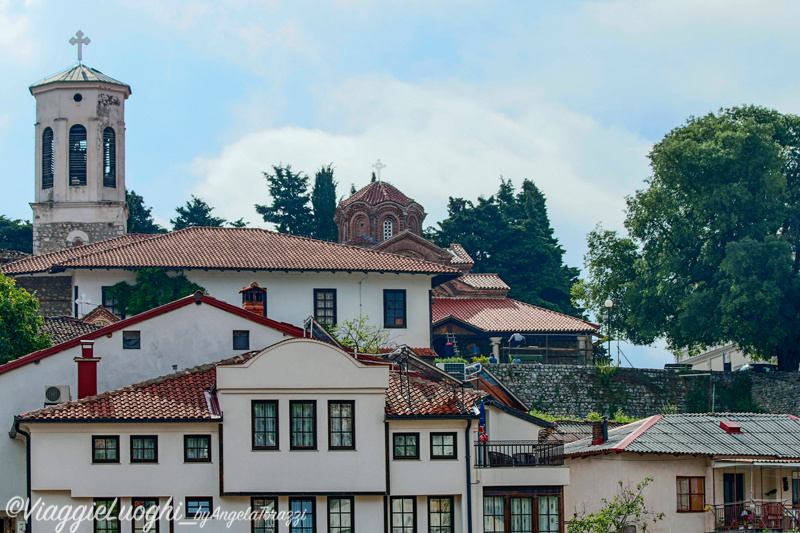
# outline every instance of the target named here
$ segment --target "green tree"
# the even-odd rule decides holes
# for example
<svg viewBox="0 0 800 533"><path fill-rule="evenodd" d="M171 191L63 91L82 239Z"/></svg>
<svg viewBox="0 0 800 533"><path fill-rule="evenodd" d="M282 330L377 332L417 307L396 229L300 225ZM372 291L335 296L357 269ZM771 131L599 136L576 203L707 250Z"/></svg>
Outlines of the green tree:
<svg viewBox="0 0 800 533"><path fill-rule="evenodd" d="M313 231L313 217L309 206L308 183L308 177L301 172L293 173L290 165L273 166L274 174L262 173L268 182L269 193L273 202L271 206L256 204L255 209L263 217L264 221L275 224L278 232L310 237Z"/></svg>
<svg viewBox="0 0 800 533"><path fill-rule="evenodd" d="M128 205L129 213L127 221L128 233L156 234L166 232L166 230L155 222L151 213L153 209L145 206L143 197L139 195L132 190L130 191L126 190L126 201Z"/></svg>
<svg viewBox="0 0 800 533"><path fill-rule="evenodd" d="M750 106L728 109L691 119L665 136L649 153L653 175L646 182L646 188L627 198L626 237L598 228L589 235L589 251L585 259L589 275L578 291L588 309L599 312L606 297L613 294L612 328L636 344L648 344L663 336L671 349L694 349L732 341L753 358L776 359L781 370L797 370L800 359L800 257L797 253L800 237L800 118L760 107Z"/></svg>
<svg viewBox="0 0 800 533"><path fill-rule="evenodd" d="M185 205L175 208L178 215L175 219L170 220L175 231L188 227L194 226L217 227L221 227L227 222L224 218L216 217L211 214L214 208L210 207L205 201L192 195L191 201L187 201Z"/></svg>
<svg viewBox="0 0 800 533"><path fill-rule="evenodd" d="M136 271L136 283L132 285L125 282L120 282L111 287L108 292L110 297L116 300L121 313L127 315L135 315L190 295L197 291L205 291L202 287L188 280L182 272L177 272L156 268L149 268Z"/></svg>
<svg viewBox="0 0 800 533"><path fill-rule="evenodd" d="M649 525L664 519L664 512L655 512L647 507L643 494L646 487L654 480L650 477L645 477L643 481L636 485L635 490L619 481L617 493L612 499L602 498L603 507L597 512L576 516L568 522L567 533L616 533L624 531L626 527L635 526L643 532L647 532Z"/></svg>
<svg viewBox="0 0 800 533"><path fill-rule="evenodd" d="M7 277L0 272L0 364L8 362L26 354L51 346L49 336L39 332L43 325L43 320L38 311L38 301L25 290L17 287L15 281Z"/></svg>
<svg viewBox="0 0 800 533"><path fill-rule="evenodd" d="M566 266L563 261L564 251L556 239L547 214L545 196L531 180L524 180L520 189L516 191L511 181L501 178L499 192L488 198L479 197L476 203L462 198L450 198L448 204L448 218L439 223L439 230L426 230L440 246L447 246L451 243L461 243L475 260L474 271L479 272L496 272L512 287L509 296L532 304L579 317L581 312L572 305L571 291L579 272L576 268Z"/></svg>
<svg viewBox="0 0 800 533"><path fill-rule="evenodd" d="M33 228L30 222L17 219L10 219L3 215L0 215L0 249L16 250L32 254Z"/></svg>
<svg viewBox="0 0 800 533"><path fill-rule="evenodd" d="M344 346L354 349L360 353L368 353L375 354L380 353L381 349L388 347L389 339L389 332L379 327L369 324L369 316L362 316L350 320L346 320L333 327L331 331L332 335Z"/></svg>
<svg viewBox="0 0 800 533"><path fill-rule="evenodd" d="M311 202L313 209L313 223L312 236L317 239L333 242L338 241L338 229L334 220L336 205L336 183L333 178L333 168L331 163L327 166L323 166L316 174L314 184L311 195Z"/></svg>

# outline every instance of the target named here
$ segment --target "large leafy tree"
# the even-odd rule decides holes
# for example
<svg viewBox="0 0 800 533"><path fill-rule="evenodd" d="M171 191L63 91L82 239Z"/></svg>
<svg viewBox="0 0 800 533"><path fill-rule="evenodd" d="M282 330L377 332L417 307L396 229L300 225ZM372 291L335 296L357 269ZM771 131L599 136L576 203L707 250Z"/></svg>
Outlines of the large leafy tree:
<svg viewBox="0 0 800 533"><path fill-rule="evenodd" d="M204 291L202 287L188 280L182 272L174 272L163 269L151 268L138 270L136 274L136 282L132 285L125 282L120 282L112 286L109 290L109 296L117 301L117 306L122 314L129 315L135 315L190 295L199 290Z"/></svg>
<svg viewBox="0 0 800 533"><path fill-rule="evenodd" d="M3 215L0 215L0 248L20 251L32 254L33 228L30 222L17 219L10 219Z"/></svg>
<svg viewBox="0 0 800 533"><path fill-rule="evenodd" d="M129 214L127 222L128 229L128 233L134 233L151 234L164 233L166 230L155 222L152 215L152 208L145 206L143 197L132 190L130 191L126 190L126 200L129 210Z"/></svg>
<svg viewBox="0 0 800 533"><path fill-rule="evenodd" d="M40 333L44 321L38 312L38 301L25 290L16 286L15 281L0 273L0 364L10 361L28 353L49 347L51 344L48 335Z"/></svg>
<svg viewBox="0 0 800 533"><path fill-rule="evenodd" d="M311 194L311 202L313 209L313 221L312 236L317 239L334 242L338 240L338 229L334 221L334 217L336 208L336 183L333 178L333 166L330 164L321 168L316 174L313 188Z"/></svg>
<svg viewBox="0 0 800 533"><path fill-rule="evenodd" d="M581 315L571 302L571 289L579 273L577 269L565 265L563 261L564 252L556 239L547 214L545 196L531 180L525 180L517 192L511 181L502 179L498 192L488 198L479 197L477 202L451 197L448 204L448 218L441 222L438 230L430 228L426 232L441 246L447 246L451 243L461 243L475 260L474 272L497 272L511 287L510 296L529 303L576 316Z"/></svg>
<svg viewBox="0 0 800 533"><path fill-rule="evenodd" d="M194 226L221 227L227 222L224 218L216 217L211 214L214 208L209 206L205 201L192 195L190 201L187 201L185 205L175 208L178 215L175 219L170 220L173 226L173 230L179 230L188 227Z"/></svg>
<svg viewBox="0 0 800 533"><path fill-rule="evenodd" d="M748 106L728 109L691 119L665 136L649 153L653 172L645 187L627 199L626 236L598 228L589 235L586 263L589 275L577 292L589 308L597 312L608 295L614 300L613 329L640 345L664 336L672 349L696 349L731 340L748 354L765 359L776 358L780 369L797 371L800 358L800 227L800 118L760 107Z"/></svg>
<svg viewBox="0 0 800 533"><path fill-rule="evenodd" d="M292 172L291 165L280 165L272 167L275 174L263 173L264 177L268 183L269 193L272 199L272 205L265 205L255 204L256 211L263 217L264 221L275 224L278 232L304 236L311 236L313 232L313 219L311 209L309 205L308 184L308 178L303 172Z"/></svg>

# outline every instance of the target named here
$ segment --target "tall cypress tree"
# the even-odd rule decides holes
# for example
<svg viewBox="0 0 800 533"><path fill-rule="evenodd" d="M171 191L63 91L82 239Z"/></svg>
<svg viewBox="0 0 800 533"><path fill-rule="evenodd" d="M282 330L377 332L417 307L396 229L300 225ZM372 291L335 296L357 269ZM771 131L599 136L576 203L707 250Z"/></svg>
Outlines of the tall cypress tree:
<svg viewBox="0 0 800 533"><path fill-rule="evenodd" d="M226 222L225 218L216 217L210 214L214 208L210 206L202 199L191 195L191 201L187 201L185 205L175 208L178 215L175 219L170 220L175 231L188 227L194 226L217 227L222 227Z"/></svg>
<svg viewBox="0 0 800 533"><path fill-rule="evenodd" d="M128 233L138 233L149 234L164 233L166 230L155 222L152 215L152 208L146 207L143 197L132 190L126 190L126 200L129 210L129 214L127 222L127 229Z"/></svg>
<svg viewBox="0 0 800 533"><path fill-rule="evenodd" d="M273 201L272 205L265 205L255 204L256 211L263 217L264 221L275 224L279 232L303 236L311 236L314 230L311 210L309 206L308 183L308 177L301 172L292 172L291 165L273 166L274 174L262 173L268 182L269 193Z"/></svg>
<svg viewBox="0 0 800 533"><path fill-rule="evenodd" d="M334 221L336 205L336 183L333 178L333 169L332 163L327 166L323 166L316 172L314 186L311 195L311 202L313 209L313 231L312 236L317 239L335 242L338 240L338 229Z"/></svg>

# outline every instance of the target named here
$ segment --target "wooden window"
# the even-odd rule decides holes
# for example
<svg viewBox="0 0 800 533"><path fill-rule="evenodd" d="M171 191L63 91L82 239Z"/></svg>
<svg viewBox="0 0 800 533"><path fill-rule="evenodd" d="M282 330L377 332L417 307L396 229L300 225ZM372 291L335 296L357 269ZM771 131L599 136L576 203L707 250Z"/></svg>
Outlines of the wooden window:
<svg viewBox="0 0 800 533"><path fill-rule="evenodd" d="M294 450L303 449L316 449L316 400L304 400L302 401L290 401L290 449Z"/></svg>
<svg viewBox="0 0 800 533"><path fill-rule="evenodd" d="M251 509L253 513L253 517L251 525L251 529L252 533L277 533L277 525L276 518L278 510L277 507L278 503L276 498L271 498L253 497L251 500Z"/></svg>
<svg viewBox="0 0 800 533"><path fill-rule="evenodd" d="M329 401L329 449L334 450L350 450L355 449L355 414L354 401Z"/></svg>
<svg viewBox="0 0 800 533"><path fill-rule="evenodd" d="M233 330L233 350L250 350L250 343L249 330Z"/></svg>
<svg viewBox="0 0 800 533"><path fill-rule="evenodd" d="M69 169L69 186L85 186L87 183L87 133L85 127L81 125L75 125L70 128L69 135L68 155Z"/></svg>
<svg viewBox="0 0 800 533"><path fill-rule="evenodd" d="M94 533L118 533L120 530L120 522L118 517L119 511L119 501L111 498L106 499L94 499Z"/></svg>
<svg viewBox="0 0 800 533"><path fill-rule="evenodd" d="M111 296L110 292L111 286L101 286L102 298L102 304L104 308L121 319L126 318L119 308L119 303L116 298Z"/></svg>
<svg viewBox="0 0 800 533"><path fill-rule="evenodd" d="M159 533L159 522L158 518L159 510L159 502L158 498L131 498L132 514L132 529L133 533Z"/></svg>
<svg viewBox="0 0 800 533"><path fill-rule="evenodd" d="M535 488L521 487L502 489L495 487L485 488L483 502L484 533L502 533L510 531L517 533L559 533L561 529L562 516L561 487L546 488L542 487Z"/></svg>
<svg viewBox="0 0 800 533"><path fill-rule="evenodd" d="M393 453L394 459L419 459L419 433L393 433Z"/></svg>
<svg viewBox="0 0 800 533"><path fill-rule="evenodd" d="M428 497L428 529L429 533L454 533L454 522L453 497Z"/></svg>
<svg viewBox="0 0 800 533"><path fill-rule="evenodd" d="M116 188L116 140L114 128L106 127L103 131L103 187Z"/></svg>
<svg viewBox="0 0 800 533"><path fill-rule="evenodd" d="M457 437L456 433L431 433L431 459L457 459Z"/></svg>
<svg viewBox="0 0 800 533"><path fill-rule="evenodd" d="M406 290L394 290L384 289L384 328L406 328Z"/></svg>
<svg viewBox="0 0 800 533"><path fill-rule="evenodd" d="M315 500L311 498L289 498L289 510L293 513L289 528L290 533L316 533Z"/></svg>
<svg viewBox="0 0 800 533"><path fill-rule="evenodd" d="M185 501L186 513L186 518L198 518L210 516L213 511L213 498L209 497L186 497Z"/></svg>
<svg viewBox="0 0 800 533"><path fill-rule="evenodd" d="M417 529L416 510L416 497L391 497L391 533L416 533Z"/></svg>
<svg viewBox="0 0 800 533"><path fill-rule="evenodd" d="M326 326L333 326L337 324L336 308L337 306L336 289L314 289L314 312L315 320L320 324Z"/></svg>
<svg viewBox="0 0 800 533"><path fill-rule="evenodd" d="M278 430L278 400L254 400L251 402L252 424L252 449L257 450L275 450L279 449Z"/></svg>
<svg viewBox="0 0 800 533"><path fill-rule="evenodd" d="M54 182L55 165L54 150L55 147L53 130L50 127L46 127L42 135L42 154L41 171L42 177L41 188L46 189L53 188Z"/></svg>
<svg viewBox="0 0 800 533"><path fill-rule="evenodd" d="M539 495L538 498L538 533L560 533L560 528L559 497L554 495L550 496Z"/></svg>
<svg viewBox="0 0 800 533"><path fill-rule="evenodd" d="M354 501L352 497L328 497L328 533L354 533Z"/></svg>
<svg viewBox="0 0 800 533"><path fill-rule="evenodd" d="M119 436L92 436L92 463L119 463Z"/></svg>
<svg viewBox="0 0 800 533"><path fill-rule="evenodd" d="M142 436L132 435L130 438L131 447L130 456L131 463L156 463L158 460L158 437L153 435L147 436Z"/></svg>
<svg viewBox="0 0 800 533"><path fill-rule="evenodd" d="M211 435L184 435L184 462L211 462Z"/></svg>
<svg viewBox="0 0 800 533"><path fill-rule="evenodd" d="M510 515L512 530L516 533L533 533L533 499L529 497L516 497L510 499Z"/></svg>
<svg viewBox="0 0 800 533"><path fill-rule="evenodd" d="M493 496L484 497L483 508L484 506L484 533L504 533L505 529L505 501L503 497Z"/></svg>
<svg viewBox="0 0 800 533"><path fill-rule="evenodd" d="M141 338L140 331L123 331L122 336L123 349L134 349L138 350L141 346Z"/></svg>
<svg viewBox="0 0 800 533"><path fill-rule="evenodd" d="M704 512L705 498L704 477L689 477L679 476L676 479L677 493L677 512Z"/></svg>

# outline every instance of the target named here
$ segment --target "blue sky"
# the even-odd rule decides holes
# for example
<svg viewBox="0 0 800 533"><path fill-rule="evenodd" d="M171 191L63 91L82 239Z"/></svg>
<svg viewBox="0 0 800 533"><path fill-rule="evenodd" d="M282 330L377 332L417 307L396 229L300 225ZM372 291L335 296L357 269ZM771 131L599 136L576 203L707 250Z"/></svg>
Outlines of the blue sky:
<svg viewBox="0 0 800 533"><path fill-rule="evenodd" d="M76 62L76 50L67 41L80 28L93 42L84 49L84 63L131 85L134 92L126 105L127 185L142 195L164 225L191 193L203 197L223 216L261 225L252 205L269 201L261 172L280 162L311 174L323 164L334 163L340 195L366 183L376 158L386 163L383 176L426 207L428 226L444 218L447 197L489 195L496 190L500 174L516 183L532 178L547 195L550 217L569 264L581 267L586 235L597 223L618 230L624 217L624 197L642 186L649 173L647 155L652 145L689 116L744 103L762 104L786 113L800 113L800 33L796 32L800 3L786 1L698 0L585 2L441 0L370 1L366 0L229 0L225 2L197 0L86 1L0 0L0 92L6 101L0 108L0 214L29 220L33 196L35 103L27 86ZM638 366L659 366L671 359L662 348L623 348Z"/></svg>

